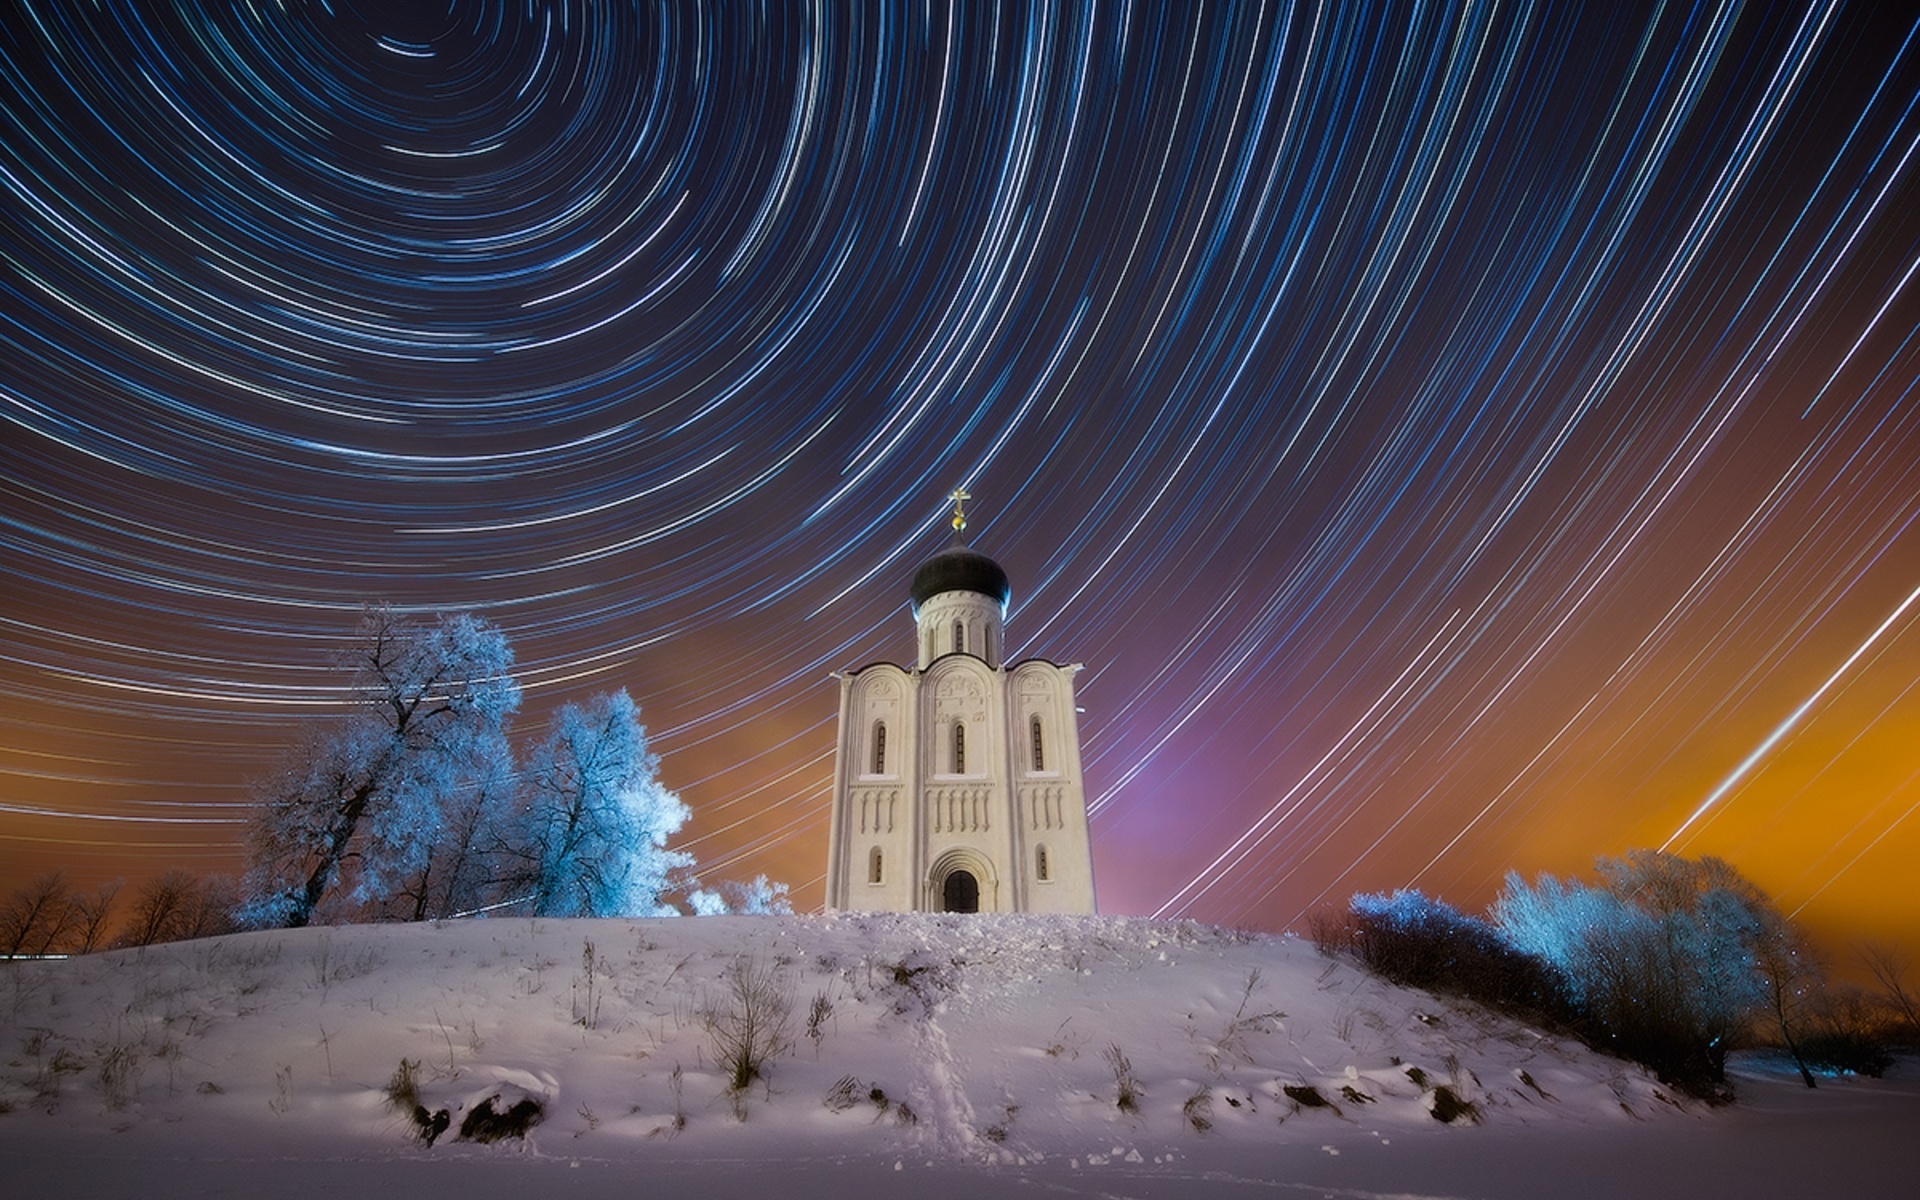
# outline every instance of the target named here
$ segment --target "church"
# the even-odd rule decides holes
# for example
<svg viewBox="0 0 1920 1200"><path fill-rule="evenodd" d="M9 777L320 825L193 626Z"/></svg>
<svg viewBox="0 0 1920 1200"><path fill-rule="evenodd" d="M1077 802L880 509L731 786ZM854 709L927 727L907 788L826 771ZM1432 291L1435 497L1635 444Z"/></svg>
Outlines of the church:
<svg viewBox="0 0 1920 1200"><path fill-rule="evenodd" d="M953 544L919 566L910 589L918 655L915 669L882 661L836 675L840 688L826 899L828 910L1091 913L1096 905L1074 693L1074 676L1082 667L1029 658L1008 668L1002 661L1010 583L999 563L965 545L965 489L954 492Z"/></svg>

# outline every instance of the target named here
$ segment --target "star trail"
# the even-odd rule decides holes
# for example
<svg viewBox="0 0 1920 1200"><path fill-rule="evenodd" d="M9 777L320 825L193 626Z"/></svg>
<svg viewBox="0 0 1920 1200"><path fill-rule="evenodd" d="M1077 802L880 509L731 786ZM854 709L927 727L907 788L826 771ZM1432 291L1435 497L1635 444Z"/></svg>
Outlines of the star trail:
<svg viewBox="0 0 1920 1200"><path fill-rule="evenodd" d="M945 538L946 493L973 492L969 537L1013 578L1008 655L1077 663L1101 908L1278 929L1355 890L1412 886L1478 906L1508 870L1568 872L1637 845L1726 857L1821 933L1920 942L1910 877L1920 833L1920 22L1892 4L843 4L17 3L1 16L0 254L0 882L63 867L76 882L239 868L249 783L344 696L332 662L364 602L481 613L508 632L527 694L522 740L559 704L622 685L638 700L705 878L784 878L802 910L822 897L837 669L912 657L907 580Z"/></svg>

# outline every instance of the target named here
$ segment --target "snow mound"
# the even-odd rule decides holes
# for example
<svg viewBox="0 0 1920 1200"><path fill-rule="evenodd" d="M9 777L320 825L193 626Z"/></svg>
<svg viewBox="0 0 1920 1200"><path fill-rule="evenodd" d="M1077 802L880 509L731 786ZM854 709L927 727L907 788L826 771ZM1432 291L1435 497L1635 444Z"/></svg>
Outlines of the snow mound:
<svg viewBox="0 0 1920 1200"><path fill-rule="evenodd" d="M387 1088L405 1062L427 1112L447 1108L453 1130L480 1104L536 1100L543 1115L521 1140L536 1153L613 1156L709 1153L843 1155L1004 1163L1175 1161L1221 1141L1310 1147L1437 1126L1615 1123L1685 1111L1669 1092L1637 1069L1463 1003L1394 987L1293 938L1109 917L833 915L617 921L490 921L264 932L6 968L2 1136L47 1115L124 1130L153 1122L264 1137L294 1126L368 1149L448 1153L456 1135L424 1147L409 1105L390 1101ZM742 1002L731 981L743 962L769 983L758 1018L770 1039L747 1088L733 1091L714 1021Z"/></svg>

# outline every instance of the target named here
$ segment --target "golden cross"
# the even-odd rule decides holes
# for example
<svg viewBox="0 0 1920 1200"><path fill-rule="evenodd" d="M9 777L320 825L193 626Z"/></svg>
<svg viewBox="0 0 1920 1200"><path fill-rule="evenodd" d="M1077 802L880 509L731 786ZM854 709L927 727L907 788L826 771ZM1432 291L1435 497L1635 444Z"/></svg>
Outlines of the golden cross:
<svg viewBox="0 0 1920 1200"><path fill-rule="evenodd" d="M954 531L958 534L964 530L966 523L966 518L964 510L964 503L973 497L962 487L949 494L954 503L954 509L951 521Z"/></svg>

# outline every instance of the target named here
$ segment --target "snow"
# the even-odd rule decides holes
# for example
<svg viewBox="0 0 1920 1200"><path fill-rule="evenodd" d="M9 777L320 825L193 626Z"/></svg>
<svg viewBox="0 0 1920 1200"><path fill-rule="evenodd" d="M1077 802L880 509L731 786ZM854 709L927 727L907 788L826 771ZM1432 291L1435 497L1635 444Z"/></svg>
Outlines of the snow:
<svg viewBox="0 0 1920 1200"><path fill-rule="evenodd" d="M1737 1104L1718 1110L1683 1101L1637 1069L1456 1002L1390 986L1295 939L1104 917L833 915L632 920L492 920L262 932L73 959L0 964L0 1164L10 1195L332 1196L383 1186L480 1200L562 1185L575 1195L725 1195L969 1197L1011 1191L1110 1196L1424 1197L1913 1194L1899 1162L1920 1122L1920 1089L1907 1070L1887 1080L1829 1080L1813 1092L1762 1059L1743 1064ZM791 1043L739 1103L728 1095L701 1012L727 1004L727 972L743 960L772 970L792 999ZM503 1109L523 1095L542 1101L545 1119L525 1137L485 1145L455 1140L465 1111L495 1096ZM401 1059L413 1060L424 1105L449 1110L451 1129L429 1148L385 1095ZM1442 1085L1478 1115L1443 1125L1434 1114ZM821 996L832 1011L809 1035L807 1016ZM1138 1096L1131 1112L1119 1106L1123 1075Z"/></svg>

